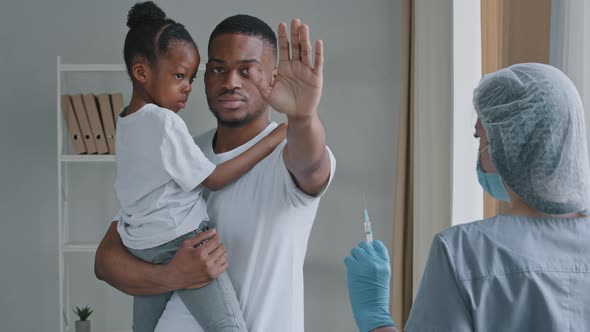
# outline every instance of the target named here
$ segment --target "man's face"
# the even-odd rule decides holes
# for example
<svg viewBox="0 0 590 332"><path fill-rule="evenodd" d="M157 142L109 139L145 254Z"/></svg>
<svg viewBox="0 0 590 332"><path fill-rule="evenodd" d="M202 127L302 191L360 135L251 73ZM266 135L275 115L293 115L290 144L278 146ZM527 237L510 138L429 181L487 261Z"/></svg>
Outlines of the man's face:
<svg viewBox="0 0 590 332"><path fill-rule="evenodd" d="M205 81L206 94L209 107L217 119L220 125L231 127L241 127L267 113L268 105L255 85L250 74L251 70L259 70L261 74L261 80L259 84L266 87L270 85L276 61L271 47L258 37L239 34L223 34L214 38L210 44L209 51L209 59L206 66Z"/></svg>

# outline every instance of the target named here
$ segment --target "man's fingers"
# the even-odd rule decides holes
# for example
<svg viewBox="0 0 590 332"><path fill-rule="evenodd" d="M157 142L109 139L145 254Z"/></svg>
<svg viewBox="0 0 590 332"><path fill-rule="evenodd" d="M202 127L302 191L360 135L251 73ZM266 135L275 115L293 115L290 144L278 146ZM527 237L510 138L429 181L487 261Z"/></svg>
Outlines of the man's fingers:
<svg viewBox="0 0 590 332"><path fill-rule="evenodd" d="M213 262L215 262L226 253L225 249L223 245L220 245L213 251L209 253L209 260Z"/></svg>
<svg viewBox="0 0 590 332"><path fill-rule="evenodd" d="M214 279L216 279L221 274L226 271L229 266L227 262L225 262L225 263L217 265L217 263L214 268L211 269L211 273L210 276Z"/></svg>
<svg viewBox="0 0 590 332"><path fill-rule="evenodd" d="M301 61L301 54L300 41L299 34L300 20L295 18L291 22L291 40L292 58L291 56L292 61Z"/></svg>
<svg viewBox="0 0 590 332"><path fill-rule="evenodd" d="M211 229L207 231L200 233L195 236L184 241L183 244L190 247L195 247L197 246L204 241L208 239L213 237L218 236L215 229Z"/></svg>
<svg viewBox="0 0 590 332"><path fill-rule="evenodd" d="M250 77L252 82L256 87L265 101L268 102L272 90L272 86L268 85L263 78L263 74L262 70L256 67L254 67L249 71Z"/></svg>
<svg viewBox="0 0 590 332"><path fill-rule="evenodd" d="M209 283L207 282L199 282L201 283L197 283L189 286L184 289L196 289L201 288L207 285Z"/></svg>
<svg viewBox="0 0 590 332"><path fill-rule="evenodd" d="M216 273L217 275L218 276L222 273L226 271L229 266L227 262L223 264L217 269Z"/></svg>
<svg viewBox="0 0 590 332"><path fill-rule="evenodd" d="M323 51L323 41L318 39L315 43L315 61L313 71L317 74L321 74L323 70L323 64L324 60Z"/></svg>
<svg viewBox="0 0 590 332"><path fill-rule="evenodd" d="M289 43L287 35L287 27L285 23L281 22L279 25L278 29L278 33L279 55L279 62L287 62L290 60L290 56Z"/></svg>
<svg viewBox="0 0 590 332"><path fill-rule="evenodd" d="M228 258L227 252L224 251L223 254L219 255L220 256L216 258L214 262L215 262L215 265L219 265L220 266L226 263Z"/></svg>
<svg viewBox="0 0 590 332"><path fill-rule="evenodd" d="M204 243L199 247L204 253L208 255L221 246L222 246L222 243L217 233L215 236L211 237L208 241Z"/></svg>
<svg viewBox="0 0 590 332"><path fill-rule="evenodd" d="M312 52L309 35L309 26L306 24L301 24L299 31L299 38L301 49L301 60L306 66L311 66L312 56Z"/></svg>

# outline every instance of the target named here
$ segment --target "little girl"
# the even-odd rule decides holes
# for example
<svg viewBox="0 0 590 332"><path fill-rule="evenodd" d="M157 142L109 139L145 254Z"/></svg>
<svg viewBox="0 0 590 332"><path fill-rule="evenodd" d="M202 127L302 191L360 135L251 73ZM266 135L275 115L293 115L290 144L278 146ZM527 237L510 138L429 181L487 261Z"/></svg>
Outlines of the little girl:
<svg viewBox="0 0 590 332"><path fill-rule="evenodd" d="M115 187L121 206L118 231L124 244L133 255L145 261L156 264L165 264L173 257L183 241L207 229L209 219L202 193L204 189L219 190L244 174L272 151L286 137L286 127L282 126L240 156L216 166L208 160L194 142L184 122L176 113L185 107L201 60L197 46L183 25L167 18L164 12L150 1L134 5L129 12L127 24L129 28L124 44L124 58L133 86L132 100L119 116L116 145L117 175ZM227 273L223 274L203 288L179 290L178 294L205 331L247 331L234 290ZM134 296L133 331L141 332L154 330L171 294L167 293L159 296Z"/></svg>

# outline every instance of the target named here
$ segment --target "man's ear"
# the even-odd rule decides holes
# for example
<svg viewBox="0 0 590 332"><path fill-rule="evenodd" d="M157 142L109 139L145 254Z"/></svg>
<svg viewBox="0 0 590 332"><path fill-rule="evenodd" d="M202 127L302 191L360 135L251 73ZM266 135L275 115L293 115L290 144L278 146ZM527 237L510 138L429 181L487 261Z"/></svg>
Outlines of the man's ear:
<svg viewBox="0 0 590 332"><path fill-rule="evenodd" d="M271 84L269 85L273 86L275 81L278 74L278 68L274 68L272 72L271 80Z"/></svg>
<svg viewBox="0 0 590 332"><path fill-rule="evenodd" d="M151 73L151 68L147 62L143 61L140 61L133 64L131 70L134 80L141 84L144 84L149 81Z"/></svg>

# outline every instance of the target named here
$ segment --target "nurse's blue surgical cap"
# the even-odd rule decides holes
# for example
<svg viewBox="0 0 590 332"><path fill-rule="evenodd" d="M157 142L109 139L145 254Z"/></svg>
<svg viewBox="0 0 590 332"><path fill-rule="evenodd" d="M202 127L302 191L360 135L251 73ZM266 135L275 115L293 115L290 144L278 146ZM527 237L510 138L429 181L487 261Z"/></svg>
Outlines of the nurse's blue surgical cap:
<svg viewBox="0 0 590 332"><path fill-rule="evenodd" d="M587 213L590 206L590 173L582 102L574 85L567 76L557 69L547 65L532 63L514 65L483 77L474 92L474 106L480 120L487 133L490 144L489 148L492 161L504 183L526 203L531 207L546 214L564 214L580 212Z"/></svg>

